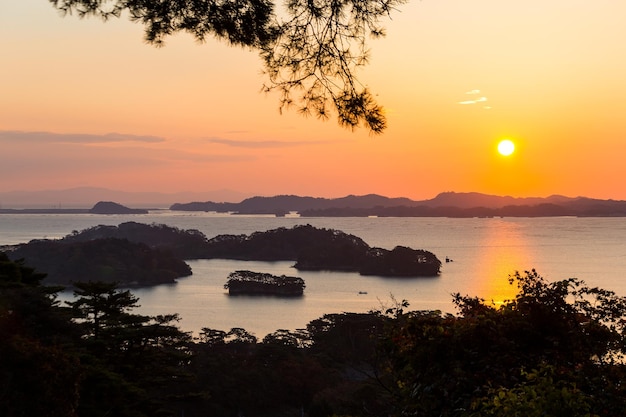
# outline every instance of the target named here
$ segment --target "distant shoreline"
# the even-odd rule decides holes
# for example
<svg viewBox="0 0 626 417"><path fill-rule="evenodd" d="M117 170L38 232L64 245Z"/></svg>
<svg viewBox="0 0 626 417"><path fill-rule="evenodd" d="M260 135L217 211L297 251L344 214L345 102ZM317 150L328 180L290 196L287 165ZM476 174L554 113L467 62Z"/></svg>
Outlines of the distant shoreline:
<svg viewBox="0 0 626 417"><path fill-rule="evenodd" d="M54 209L39 209L32 208L28 209L0 209L0 214L90 214L90 209Z"/></svg>
<svg viewBox="0 0 626 417"><path fill-rule="evenodd" d="M390 198L378 195L356 196L352 195L336 199L331 199L285 195L270 197L253 197L237 203L197 202L172 204L167 210L179 212L204 212L227 213L235 215L273 215L277 217L295 216L304 217L444 217L452 218L529 217L626 217L626 200L603 200L580 197L573 198L556 195L544 198L516 198L508 196L496 196L477 193L464 193L444 192L430 200L415 201L404 198ZM55 206L44 207L0 208L0 214L146 214L150 211L165 209L153 206L149 209L130 208L111 201L100 201L90 209Z"/></svg>
<svg viewBox="0 0 626 417"><path fill-rule="evenodd" d="M0 214L67 214L106 214L104 213L93 213L91 210L93 209L78 209L63 208L59 209L33 208L27 208L25 209L0 209ZM142 209L144 210L151 211L168 210L166 209L148 208L150 209ZM143 214L141 213L108 213L111 214Z"/></svg>
<svg viewBox="0 0 626 417"><path fill-rule="evenodd" d="M363 218L361 217L379 218L398 218L402 217L407 218L481 218L485 219L496 218L546 218L550 217L595 218L621 218L626 217L626 213L569 214L561 214L557 213L553 214L545 213L540 214L526 213L490 214L468 213L431 213L427 214L409 213L388 214L370 215L358 213L305 213L292 217L309 218L331 217L335 218L350 217ZM46 214L67 214L80 215L84 214L113 215L128 214L133 215L146 213L94 213L89 209L0 209L0 215L4 214L13 215ZM251 216L269 216L272 214L266 213L241 213L232 212L220 214L236 216L246 215ZM156 211L165 211L169 209L151 208L153 209L145 209L148 213ZM281 215L274 215L277 217L286 217ZM206 211L197 210L200 212L206 213Z"/></svg>

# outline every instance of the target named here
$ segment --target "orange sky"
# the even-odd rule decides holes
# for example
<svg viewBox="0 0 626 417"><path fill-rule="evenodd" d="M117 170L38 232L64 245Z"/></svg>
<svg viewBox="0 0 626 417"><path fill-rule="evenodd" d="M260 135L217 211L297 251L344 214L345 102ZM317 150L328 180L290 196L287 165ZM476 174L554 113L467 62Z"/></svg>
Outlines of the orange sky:
<svg viewBox="0 0 626 417"><path fill-rule="evenodd" d="M431 198L441 191L471 191L514 196L581 195L600 198L625 199L626 156L626 24L626 3L613 0L578 1L424 0L407 3L386 24L388 37L371 42L371 65L358 74L386 108L389 127L382 136L371 136L364 128L351 133L331 121L303 118L290 111L279 115L277 95L259 93L263 81L261 61L254 53L212 41L199 45L186 35L168 39L164 49L144 44L142 27L122 19L103 23L96 19L63 18L44 0L9 0L0 2L0 191L54 189L93 186L129 191L203 191L230 189L253 195L295 194L328 197L371 193L420 199ZM506 158L496 154L497 141L506 136L517 142L517 152Z"/></svg>

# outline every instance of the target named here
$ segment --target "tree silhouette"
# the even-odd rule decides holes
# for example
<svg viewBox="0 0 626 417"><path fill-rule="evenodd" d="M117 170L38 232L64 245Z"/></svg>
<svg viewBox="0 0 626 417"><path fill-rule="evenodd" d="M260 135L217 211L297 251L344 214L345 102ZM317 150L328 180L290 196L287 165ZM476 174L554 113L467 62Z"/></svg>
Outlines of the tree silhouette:
<svg viewBox="0 0 626 417"><path fill-rule="evenodd" d="M77 409L80 398L75 388L81 381L81 374L79 368L79 359L72 347L79 337L69 322L67 312L60 308L56 295L60 288L40 286L40 282L45 275L26 265L22 260L12 261L4 252L0 252L0 416L21 416L32 415L56 417L78 417Z"/></svg>
<svg viewBox="0 0 626 417"><path fill-rule="evenodd" d="M381 134L387 125L384 111L367 87L363 86L356 77L356 70L368 62L369 56L366 39L385 36L379 21L406 0L288 0L284 8L277 12L273 0L49 0L53 6L65 14L76 14L80 17L97 16L105 20L128 13L130 19L145 25L145 41L158 46L163 45L165 37L180 32L189 32L201 43L211 36L235 46L248 47L259 52L264 64L268 82L262 87L265 92L277 91L280 96L280 110L295 106L302 115L314 115L321 119L328 119L334 110L340 125L353 129L364 124L372 133Z"/></svg>
<svg viewBox="0 0 626 417"><path fill-rule="evenodd" d="M73 310L76 316L88 329L86 333L95 340L100 339L102 331L112 327L117 327L127 319L130 310L137 307L138 298L131 294L128 290L124 291L120 291L116 282L110 283L106 283L99 281L91 282L80 282L74 283L75 288L74 293L76 300L67 303Z"/></svg>
<svg viewBox="0 0 626 417"><path fill-rule="evenodd" d="M389 362L383 369L388 371L379 379L393 395L395 411L391 415L450 416L608 416L623 415L626 410L623 382L626 370L624 362L626 299L610 291L589 287L581 280L573 278L552 282L545 281L535 270L511 275L510 282L520 290L515 298L497 307L479 298L454 294L454 301L460 312L459 317L435 311L405 311L401 308L387 311L394 320L390 322L390 330L379 346Z"/></svg>

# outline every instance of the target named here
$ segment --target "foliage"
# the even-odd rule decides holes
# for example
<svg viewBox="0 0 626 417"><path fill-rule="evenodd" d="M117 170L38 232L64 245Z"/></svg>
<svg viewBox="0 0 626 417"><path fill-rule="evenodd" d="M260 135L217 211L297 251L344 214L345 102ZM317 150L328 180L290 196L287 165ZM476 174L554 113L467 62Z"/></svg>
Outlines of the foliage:
<svg viewBox="0 0 626 417"><path fill-rule="evenodd" d="M362 256L369 247L364 241L356 236L332 229L318 228L308 225L297 225L291 228L282 227L262 232L256 232L249 235L220 235L208 241L207 257L268 261L281 260L295 260L299 261L296 265L302 264L302 258L308 258L321 253L319 260L323 266L329 269L334 269L336 252L340 252L344 257L343 265L349 265L353 271L357 266L353 264L356 256Z"/></svg>
<svg viewBox="0 0 626 417"><path fill-rule="evenodd" d="M373 248L368 251L359 270L360 274L367 275L392 276L435 276L439 275L441 267L441 262L433 253L423 250L417 250L410 248L401 246L397 246L391 250L379 248Z"/></svg>
<svg viewBox="0 0 626 417"><path fill-rule="evenodd" d="M561 379L553 366L543 365L540 370L521 371L521 381L512 388L501 387L489 389L487 398L478 407L480 411L475 416L528 417L558 416L569 417L588 417L597 416L597 414L592 414L590 405L592 398L577 387L575 383Z"/></svg>
<svg viewBox="0 0 626 417"><path fill-rule="evenodd" d="M371 247L359 237L338 230L314 227L310 225L297 225L291 228L282 227L248 235L219 235L209 240L198 230L182 230L164 225L127 222L116 226L99 225L82 231L75 231L61 240L36 240L18 246L10 253L13 258L25 258L30 264L49 273L47 281L67 285L74 281L93 280L122 283L127 286L155 285L162 283L172 283L178 277L191 275L190 267L181 259L212 259L216 258L269 261L294 260L296 270L326 270L356 272L366 275L393 276L436 276L440 273L441 262L432 252L404 247L397 247L392 250Z"/></svg>
<svg viewBox="0 0 626 417"><path fill-rule="evenodd" d="M286 275L277 276L267 273L260 273L244 270L240 270L229 274L228 280L224 287L229 290L229 294L265 294L288 295L302 295L305 285L304 280L299 277L284 276Z"/></svg>
<svg viewBox="0 0 626 417"><path fill-rule="evenodd" d="M75 288L74 293L76 300L71 302L67 302L74 312L73 316L78 319L80 323L86 327L85 335L96 340L103 339L102 332L117 328L123 325L130 317L129 311L138 306L137 302L138 298L132 295L128 290L119 292L117 283L91 282L78 282L74 284Z"/></svg>
<svg viewBox="0 0 626 417"><path fill-rule="evenodd" d="M200 257L207 240L206 236L201 232L195 229L188 229L184 230L163 224L145 224L134 222L124 222L117 226L109 225L99 225L80 231L74 231L69 235L65 236L61 241L68 242L84 242L93 240L110 238L123 239L136 243L142 243L154 249L163 249L183 259L195 259Z"/></svg>
<svg viewBox="0 0 626 417"><path fill-rule="evenodd" d="M98 16L105 20L119 17L126 11L132 20L145 25L145 39L150 43L162 46L165 38L178 32L189 32L200 42L210 35L238 46L258 47L270 41L273 36L274 29L271 21L273 17L273 3L265 0L240 0L236 2L213 0L201 0L187 1L177 0L156 2L136 0L50 0L53 6L65 14L76 13L79 17Z"/></svg>
<svg viewBox="0 0 626 417"><path fill-rule="evenodd" d="M360 85L354 74L355 69L368 63L369 56L366 42L367 36L378 37L385 35L378 23L380 17L388 15L402 0L353 1L349 0L319 0L315 1L291 0L286 3L287 20L279 26L276 39L265 47L262 53L270 83L265 90L279 90L281 109L292 106L294 101L299 103L299 112L305 115L313 114L322 119L327 119L331 110L329 103L336 111L340 125L353 129L362 123L373 133L380 133L387 127L384 112L368 89ZM299 92L299 97L294 97L293 91Z"/></svg>
<svg viewBox="0 0 626 417"><path fill-rule="evenodd" d="M453 298L460 311L459 317L432 312L396 312L393 330L383 346L391 368L386 384L397 398L397 414L433 416L482 415L506 415L513 403L522 411L531 396L536 395L588 410L591 415L622 415L626 406L620 381L624 376L624 365L618 361L624 350L623 324L626 314L625 299L609 291L588 287L581 281L574 278L548 283L533 270L522 274L516 273L510 280L519 287L519 294L499 308L485 304L483 300L456 294ZM534 400L538 415L552 415L547 403Z"/></svg>
<svg viewBox="0 0 626 417"><path fill-rule="evenodd" d="M145 244L131 242L125 239L104 238L92 240L81 241L77 239L47 240L35 240L19 246L9 254L14 259L23 258L38 269L47 271L48 275L46 281L67 286L76 281L94 280L110 282L122 282L126 285L152 285L164 283L173 283L177 277L191 275L191 269L185 262L175 257L169 251L149 247Z"/></svg>
<svg viewBox="0 0 626 417"><path fill-rule="evenodd" d="M180 365L186 360L191 336L179 330L174 323L179 320L177 315L148 317L131 313L132 309L136 308L138 299L127 290L118 290L116 283L84 282L75 284L75 301L68 302L74 313L74 320L83 330L81 347L85 378L81 386L80 414L92 416L105 415L112 411L116 415L154 415L174 380L183 381L185 377Z"/></svg>
<svg viewBox="0 0 626 417"><path fill-rule="evenodd" d="M145 25L145 38L151 44L162 45L165 38L178 32L189 32L200 42L211 36L235 46L244 46L258 51L264 63L269 82L263 87L266 92L276 90L280 93L280 110L298 103L300 113L326 119L334 108L341 126L353 128L363 124L373 133L381 133L386 127L385 114L369 90L360 84L355 74L356 70L368 62L367 38L385 36L379 20L388 15L405 0L290 0L277 12L275 2L268 0L180 0L158 1L132 0L49 0L53 6L65 14L76 13L79 17L98 16L105 20L128 13L130 19Z"/></svg>
<svg viewBox="0 0 626 417"><path fill-rule="evenodd" d="M513 275L510 282L518 287L518 295L497 308L476 297L453 295L460 314L456 316L435 311L410 311L405 300L369 313L327 314L296 331L279 329L260 340L242 327L225 331L204 327L196 339L177 328L178 315L147 317L133 312L139 300L127 290L119 290L114 283L90 282L76 283L76 298L66 309L55 300L55 289L40 286L41 274L0 254L0 415L99 416L216 415L329 417L334 415L355 416L543 416L594 417L626 415L626 405L623 325L626 313L626 300L610 291L589 287L575 278L548 283L534 271Z"/></svg>
<svg viewBox="0 0 626 417"><path fill-rule="evenodd" d="M71 350L76 333L68 322L68 316L65 311L59 308L55 295L58 288L43 287L39 285L45 274L38 273L32 268L26 266L22 260L12 261L4 253L0 251L0 416L23 416L34 415L68 417L76 416L79 399L77 388L81 377L77 358Z"/></svg>
<svg viewBox="0 0 626 417"><path fill-rule="evenodd" d="M248 235L221 235L208 240L206 258L217 258L273 261L276 260L295 260L295 268L301 270L329 270L358 272L364 274L387 276L435 276L439 274L441 263L432 252L402 247L395 248L391 251L379 248L372 248L359 237L337 230L314 227L310 225L297 225L290 229L284 227Z"/></svg>

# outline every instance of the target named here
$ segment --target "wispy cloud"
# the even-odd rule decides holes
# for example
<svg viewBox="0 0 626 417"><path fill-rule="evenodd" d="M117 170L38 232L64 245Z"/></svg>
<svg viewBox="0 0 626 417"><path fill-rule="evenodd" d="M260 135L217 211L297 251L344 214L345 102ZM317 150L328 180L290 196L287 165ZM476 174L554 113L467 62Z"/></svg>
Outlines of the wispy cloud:
<svg viewBox="0 0 626 417"><path fill-rule="evenodd" d="M473 105L487 102L488 98L481 94L481 90L477 89L466 91L465 95L472 96L468 99L464 100L458 102L458 104L463 105ZM486 105L482 108L487 109L491 109L491 106L486 106Z"/></svg>
<svg viewBox="0 0 626 417"><path fill-rule="evenodd" d="M475 104L488 101L486 97L481 97L474 100L469 100L458 102L460 104L464 105L471 104Z"/></svg>
<svg viewBox="0 0 626 417"><path fill-rule="evenodd" d="M286 141L264 140L259 141L245 140L236 140L220 138L207 138L206 141L210 143L214 143L232 147L245 148L257 149L280 148L295 147L327 143L327 141Z"/></svg>
<svg viewBox="0 0 626 417"><path fill-rule="evenodd" d="M34 139L27 135L10 135L10 132L0 131L0 189L10 187L17 183L17 179L23 183L40 184L62 184L102 183L112 177L126 176L130 180L142 177L172 177L188 171L204 172L207 167L220 167L250 163L258 157L235 151L214 153L202 149L178 147L165 141L165 146L152 146L143 142L126 142L117 146L110 146L106 143L88 143ZM19 140L25 137L32 140Z"/></svg>
<svg viewBox="0 0 626 417"><path fill-rule="evenodd" d="M164 142L165 138L147 135L138 135L114 133L101 134L69 133L64 133L42 132L0 130L0 141L10 141L50 143L82 143L86 144L99 143L139 142L148 143L153 143Z"/></svg>

